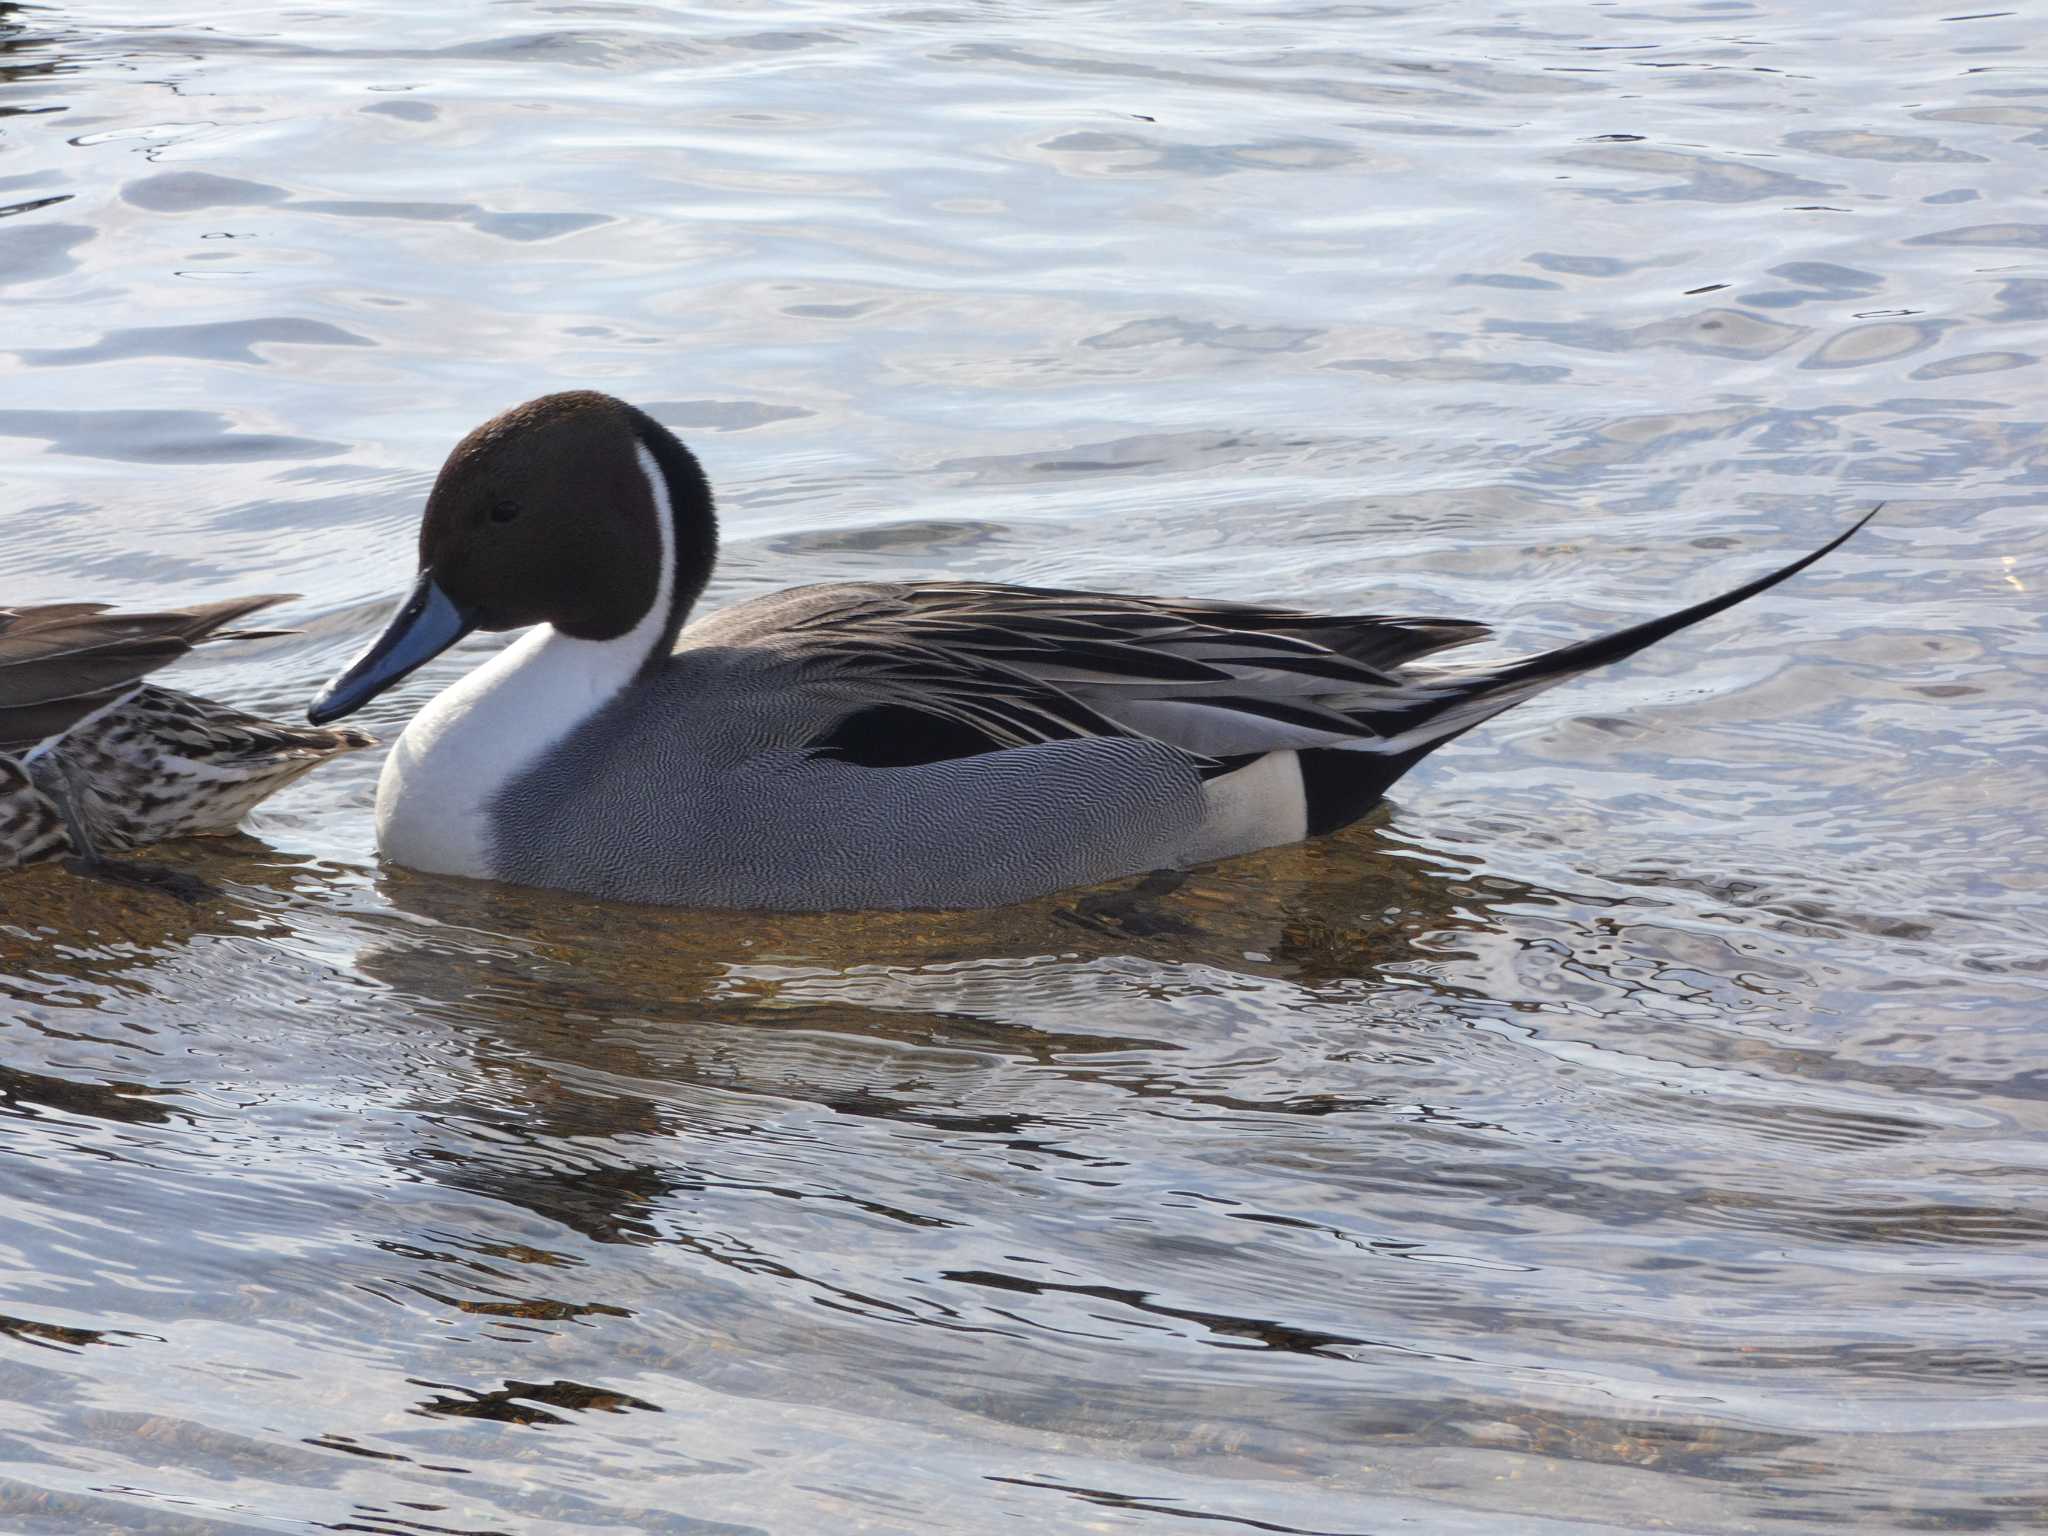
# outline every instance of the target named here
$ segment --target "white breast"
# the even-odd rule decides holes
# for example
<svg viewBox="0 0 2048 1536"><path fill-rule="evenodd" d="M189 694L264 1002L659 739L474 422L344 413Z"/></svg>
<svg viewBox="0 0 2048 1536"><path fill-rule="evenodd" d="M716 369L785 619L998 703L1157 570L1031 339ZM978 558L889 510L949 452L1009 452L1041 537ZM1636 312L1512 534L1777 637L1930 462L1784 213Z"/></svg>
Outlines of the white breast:
<svg viewBox="0 0 2048 1536"><path fill-rule="evenodd" d="M661 542L661 574L650 610L628 633L610 641L580 641L542 625L435 697L411 720L386 759L378 786L376 816L378 849L387 859L410 868L484 879L495 875L489 807L505 786L573 732L629 683L666 629L675 583L675 532L665 481L647 448L636 451L652 493Z"/></svg>

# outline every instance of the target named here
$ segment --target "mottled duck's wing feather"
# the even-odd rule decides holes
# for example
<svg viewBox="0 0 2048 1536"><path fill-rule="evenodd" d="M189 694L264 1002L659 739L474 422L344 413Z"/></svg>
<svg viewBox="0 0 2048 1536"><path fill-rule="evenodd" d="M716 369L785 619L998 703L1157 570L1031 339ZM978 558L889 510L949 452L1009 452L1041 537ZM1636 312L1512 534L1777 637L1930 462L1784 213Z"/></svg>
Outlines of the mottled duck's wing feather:
<svg viewBox="0 0 2048 1536"><path fill-rule="evenodd" d="M285 723L242 711L217 701L146 683L126 700L59 744L65 747L86 734L104 738L128 732L147 742L151 751L196 763L203 762L224 768L256 766L289 758L314 760L375 745L375 737L353 727L317 727Z"/></svg>
<svg viewBox="0 0 2048 1536"><path fill-rule="evenodd" d="M375 739L356 729L291 726L208 700L146 683L43 747L30 761L36 774L71 786L73 808L96 843L118 851L176 837L230 832L254 806L329 757L373 745Z"/></svg>
<svg viewBox="0 0 2048 1536"><path fill-rule="evenodd" d="M70 850L69 837L59 808L37 786L23 765L11 756L0 756L0 872L60 855Z"/></svg>

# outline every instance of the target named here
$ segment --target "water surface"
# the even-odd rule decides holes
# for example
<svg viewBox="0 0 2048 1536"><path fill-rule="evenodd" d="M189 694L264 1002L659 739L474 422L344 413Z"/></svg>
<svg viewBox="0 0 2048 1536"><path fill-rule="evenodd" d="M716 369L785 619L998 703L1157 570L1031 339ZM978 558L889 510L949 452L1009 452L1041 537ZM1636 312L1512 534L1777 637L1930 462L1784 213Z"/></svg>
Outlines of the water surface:
<svg viewBox="0 0 2048 1536"><path fill-rule="evenodd" d="M934 574L1474 616L1530 649L1701 598L1818 543L1881 498L1881 520L1805 578L1614 671L1546 696L1431 760L1367 823L1318 844L988 914L783 918L651 911L411 876L372 857L373 753L339 763L259 811L246 838L167 852L224 893L194 908L38 871L0 886L0 1524L18 1532L661 1532L1986 1530L2048 1521L2048 1094L2042 354L2048 350L2048 81L2030 18L1910 7L937 4L266 6L0 6L0 599L178 603L282 589L299 636L216 651L178 671L183 685L287 716L371 633L410 575L412 524L439 458L470 425L545 389L596 385L646 405L692 442L719 488L727 551L711 604L806 580ZM482 639L366 712L383 735L492 642Z"/></svg>

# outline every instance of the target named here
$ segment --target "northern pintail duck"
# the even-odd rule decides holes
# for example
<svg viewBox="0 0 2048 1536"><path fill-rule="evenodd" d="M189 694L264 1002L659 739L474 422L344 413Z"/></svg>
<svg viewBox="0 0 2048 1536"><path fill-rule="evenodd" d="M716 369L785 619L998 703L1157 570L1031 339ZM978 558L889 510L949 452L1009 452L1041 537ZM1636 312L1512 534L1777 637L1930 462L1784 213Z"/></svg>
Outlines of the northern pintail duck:
<svg viewBox="0 0 2048 1536"><path fill-rule="evenodd" d="M161 612L113 613L102 603L76 603L0 609L0 870L72 853L99 873L118 873L101 863L104 854L175 838L230 833L252 807L328 757L375 744L361 731L310 729L269 721L216 702L139 681L207 640L255 638L285 631L228 630L227 626L283 599L265 595Z"/></svg>
<svg viewBox="0 0 2048 1536"><path fill-rule="evenodd" d="M471 433L452 451L425 504L416 584L382 633L310 706L316 724L345 716L475 629L532 631L439 694L406 726L383 767L375 806L379 850L400 866L655 903L793 910L989 906L1159 868L1187 866L1332 831L1360 818L1409 767L1456 736L1560 681L1619 659L1791 577L1849 536L1720 597L1602 637L1493 667L1428 664L1427 656L1486 636L1485 625L1441 618L1318 615L1271 607L953 582L817 584L749 600L685 627L716 559L713 496L693 455L647 413L600 393L572 391L517 406Z"/></svg>

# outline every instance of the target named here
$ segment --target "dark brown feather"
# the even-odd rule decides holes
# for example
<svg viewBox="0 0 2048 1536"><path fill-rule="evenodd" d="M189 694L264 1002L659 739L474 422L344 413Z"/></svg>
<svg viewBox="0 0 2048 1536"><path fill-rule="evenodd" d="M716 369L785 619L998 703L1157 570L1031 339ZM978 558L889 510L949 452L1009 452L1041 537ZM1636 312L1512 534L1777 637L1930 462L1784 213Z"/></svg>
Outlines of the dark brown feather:
<svg viewBox="0 0 2048 1536"><path fill-rule="evenodd" d="M18 752L57 734L135 685L141 678L188 653L196 645L210 639L256 638L290 631L227 630L234 621L286 599L284 594L266 594L179 609L137 613L110 613L103 603L69 603L0 610L0 752Z"/></svg>

